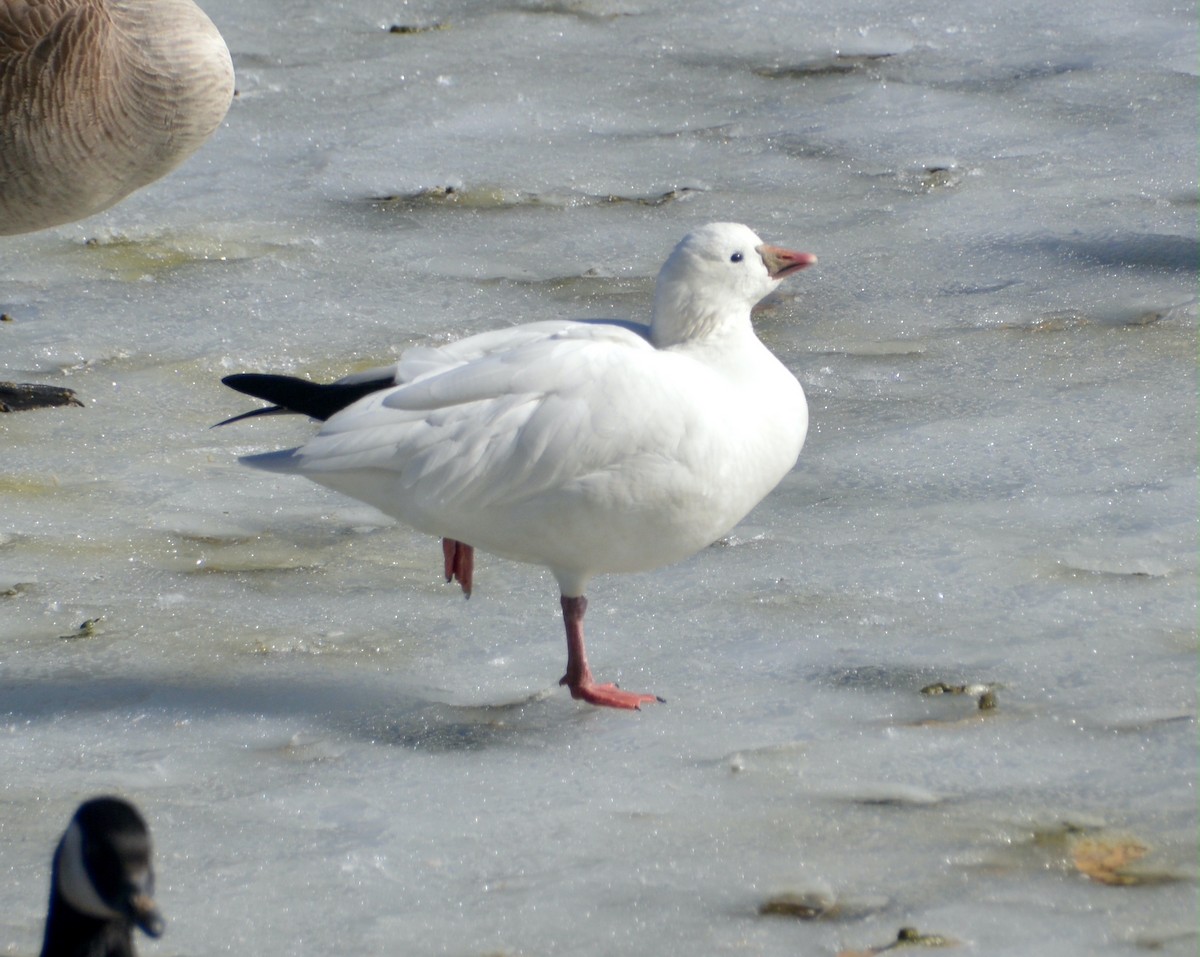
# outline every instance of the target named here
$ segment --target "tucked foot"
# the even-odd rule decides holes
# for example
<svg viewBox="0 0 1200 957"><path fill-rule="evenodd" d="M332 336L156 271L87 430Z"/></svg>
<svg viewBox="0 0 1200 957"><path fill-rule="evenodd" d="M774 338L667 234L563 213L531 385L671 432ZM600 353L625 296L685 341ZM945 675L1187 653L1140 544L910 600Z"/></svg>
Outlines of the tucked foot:
<svg viewBox="0 0 1200 957"><path fill-rule="evenodd" d="M641 704L658 703L665 703L665 699L656 695L623 691L614 683L598 684L591 682L570 685L564 676L560 683L568 686L572 697L596 706L608 707L631 710L640 710Z"/></svg>
<svg viewBox="0 0 1200 957"><path fill-rule="evenodd" d="M447 538L442 538L445 577L447 582L457 579L465 596L469 598L471 593L473 582L474 548L462 542Z"/></svg>

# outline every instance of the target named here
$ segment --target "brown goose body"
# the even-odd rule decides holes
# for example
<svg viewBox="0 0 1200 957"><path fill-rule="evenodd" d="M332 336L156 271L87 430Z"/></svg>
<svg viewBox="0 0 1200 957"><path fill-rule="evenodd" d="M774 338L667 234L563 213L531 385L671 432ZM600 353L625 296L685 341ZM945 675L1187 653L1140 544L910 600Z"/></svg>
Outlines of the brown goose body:
<svg viewBox="0 0 1200 957"><path fill-rule="evenodd" d="M22 233L62 224L97 213L177 167L214 132L225 116L233 94L233 69L228 49L212 21L190 0L0 0L0 235Z"/></svg>

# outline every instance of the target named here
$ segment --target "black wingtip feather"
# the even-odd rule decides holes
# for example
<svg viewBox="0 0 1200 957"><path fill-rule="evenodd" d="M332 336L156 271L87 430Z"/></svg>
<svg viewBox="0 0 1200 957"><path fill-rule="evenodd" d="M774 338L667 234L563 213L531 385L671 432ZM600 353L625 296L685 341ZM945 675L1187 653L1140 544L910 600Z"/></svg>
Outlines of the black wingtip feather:
<svg viewBox="0 0 1200 957"><path fill-rule="evenodd" d="M209 428L216 428L249 418L262 415L285 414L289 414L290 410L285 409L279 406L268 407L256 409L233 416L217 423Z"/></svg>
<svg viewBox="0 0 1200 957"><path fill-rule="evenodd" d="M291 376L249 373L228 375L222 379L223 384L237 391L273 403L274 407L240 415L219 424L225 424L251 415L287 412L299 413L322 421L361 398L371 393L394 385L394 379L390 377L346 383L321 384Z"/></svg>

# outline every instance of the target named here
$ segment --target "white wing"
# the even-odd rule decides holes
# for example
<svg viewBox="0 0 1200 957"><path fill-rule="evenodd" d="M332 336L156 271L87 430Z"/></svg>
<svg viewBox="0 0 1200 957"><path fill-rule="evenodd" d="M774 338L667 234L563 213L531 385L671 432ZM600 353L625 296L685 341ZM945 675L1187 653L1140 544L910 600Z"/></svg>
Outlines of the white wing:
<svg viewBox="0 0 1200 957"><path fill-rule="evenodd" d="M353 373L337 380L338 384L347 384L384 378L389 375L398 386L430 375L437 374L484 357L543 340L574 327L609 329L615 328L635 332L638 337L649 340L649 327L643 324L622 320L547 320L477 334L442 346L418 346L406 350L397 362L391 365L372 368Z"/></svg>
<svg viewBox="0 0 1200 957"><path fill-rule="evenodd" d="M687 362L689 378L706 374L685 359L657 351L638 333L612 324L541 323L477 336L441 349L407 353L396 366L414 380L365 398L330 418L315 437L299 449L249 458L251 464L303 474L365 500L420 527L436 514L474 512L517 504L546 492L594 480L640 459L638 474L652 474L658 461L665 468L676 468L674 455L695 417L695 400L683 401L672 370Z"/></svg>

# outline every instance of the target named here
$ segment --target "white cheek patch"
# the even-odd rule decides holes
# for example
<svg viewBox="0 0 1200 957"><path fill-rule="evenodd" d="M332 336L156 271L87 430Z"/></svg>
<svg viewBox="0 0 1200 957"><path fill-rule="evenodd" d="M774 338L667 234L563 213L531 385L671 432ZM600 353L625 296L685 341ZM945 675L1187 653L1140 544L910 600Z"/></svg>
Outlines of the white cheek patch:
<svg viewBox="0 0 1200 957"><path fill-rule="evenodd" d="M64 897L74 908L90 916L106 920L122 917L120 913L105 903L97 891L84 865L82 850L82 832L77 822L72 821L65 833L61 843L59 863L59 887Z"/></svg>

